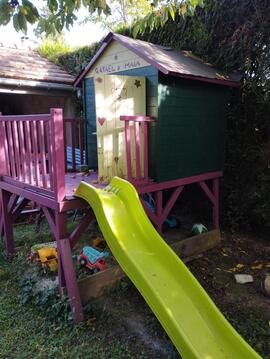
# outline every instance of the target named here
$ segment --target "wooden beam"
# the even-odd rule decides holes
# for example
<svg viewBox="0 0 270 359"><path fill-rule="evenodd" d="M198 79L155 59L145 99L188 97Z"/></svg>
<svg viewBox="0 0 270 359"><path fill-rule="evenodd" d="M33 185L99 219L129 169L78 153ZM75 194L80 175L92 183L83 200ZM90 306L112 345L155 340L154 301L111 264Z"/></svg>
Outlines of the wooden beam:
<svg viewBox="0 0 270 359"><path fill-rule="evenodd" d="M42 209L45 216L47 220L49 226L54 236L56 235L56 230L57 232L55 221L55 217L53 211L51 209L44 206L41 206L41 210Z"/></svg>
<svg viewBox="0 0 270 359"><path fill-rule="evenodd" d="M80 222L73 231L70 235L69 238L72 250L77 243L81 236L85 231L89 225L95 217L94 213L93 213L92 209L89 209Z"/></svg>
<svg viewBox="0 0 270 359"><path fill-rule="evenodd" d="M17 205L14 209L12 213L12 220L14 224L15 222L20 215L22 211L29 201L28 199L24 198L17 204Z"/></svg>
<svg viewBox="0 0 270 359"><path fill-rule="evenodd" d="M78 281L78 285L81 298L82 304L85 304L89 299L99 297L103 294L105 290L111 289L119 280L126 276L126 275L119 265L115 265L101 272ZM199 254L215 247L220 243L220 230L213 230L208 232L185 239L177 242L170 245L172 249L176 252L176 254L182 257L183 262L187 262L197 258Z"/></svg>
<svg viewBox="0 0 270 359"><path fill-rule="evenodd" d="M193 236L177 242L170 245L172 249L176 252L176 254L183 258L193 256L204 252L215 247L220 244L220 231L215 229L201 234L199 235Z"/></svg>
<svg viewBox="0 0 270 359"><path fill-rule="evenodd" d="M126 276L125 274L119 265L116 265L111 267L92 276L83 279L78 281L78 285L82 304L84 304L91 298L96 298L100 296L104 293L105 289L107 290L111 288L115 285L117 281Z"/></svg>

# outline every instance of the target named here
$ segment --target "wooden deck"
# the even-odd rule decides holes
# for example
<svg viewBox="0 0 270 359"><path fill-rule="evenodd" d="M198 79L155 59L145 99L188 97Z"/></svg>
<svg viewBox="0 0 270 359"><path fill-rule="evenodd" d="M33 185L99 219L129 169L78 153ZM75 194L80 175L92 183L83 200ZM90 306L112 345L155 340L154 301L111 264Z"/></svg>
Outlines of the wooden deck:
<svg viewBox="0 0 270 359"><path fill-rule="evenodd" d="M96 172L85 172L87 173L81 172L82 173L75 172L65 173L65 199L70 200L74 199L74 193L80 182L83 181L94 186L98 188L103 188L106 184L107 183L102 184L98 183L98 173Z"/></svg>

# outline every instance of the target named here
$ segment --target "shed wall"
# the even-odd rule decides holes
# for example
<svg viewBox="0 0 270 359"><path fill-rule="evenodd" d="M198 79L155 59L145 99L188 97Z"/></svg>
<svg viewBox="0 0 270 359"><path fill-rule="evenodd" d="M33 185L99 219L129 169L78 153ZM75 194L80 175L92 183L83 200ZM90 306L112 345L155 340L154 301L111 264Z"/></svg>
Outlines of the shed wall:
<svg viewBox="0 0 270 359"><path fill-rule="evenodd" d="M156 170L154 179L159 182L192 176L213 171L223 170L226 123L228 96L228 89L223 86L210 84L160 75L158 89L158 117L156 137Z"/></svg>

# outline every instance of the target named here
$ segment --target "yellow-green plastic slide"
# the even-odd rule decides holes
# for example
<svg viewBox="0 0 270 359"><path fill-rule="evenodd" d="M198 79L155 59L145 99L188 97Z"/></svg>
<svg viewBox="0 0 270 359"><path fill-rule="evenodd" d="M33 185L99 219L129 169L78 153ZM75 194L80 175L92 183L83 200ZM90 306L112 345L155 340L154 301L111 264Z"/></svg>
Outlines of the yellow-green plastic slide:
<svg viewBox="0 0 270 359"><path fill-rule="evenodd" d="M155 230L144 211L135 188L128 182L119 178L115 177L105 189L98 189L82 181L76 191L76 195L86 200L93 209L101 230L115 258L142 295L171 339L183 359L201 358L206 359L238 359L261 358L234 329L224 317L195 278L179 258Z"/></svg>

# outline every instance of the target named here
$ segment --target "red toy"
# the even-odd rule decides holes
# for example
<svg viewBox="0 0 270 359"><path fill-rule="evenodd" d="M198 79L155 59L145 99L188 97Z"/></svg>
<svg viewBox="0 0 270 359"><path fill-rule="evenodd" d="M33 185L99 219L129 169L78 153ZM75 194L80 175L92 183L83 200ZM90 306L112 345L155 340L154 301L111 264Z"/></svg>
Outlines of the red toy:
<svg viewBox="0 0 270 359"><path fill-rule="evenodd" d="M108 256L108 252L103 252L101 253L93 248L91 247L84 247L82 252L79 256L78 258L82 271L84 272L88 271L91 274L93 274L106 269L106 263L104 257Z"/></svg>

